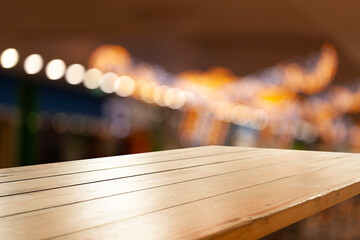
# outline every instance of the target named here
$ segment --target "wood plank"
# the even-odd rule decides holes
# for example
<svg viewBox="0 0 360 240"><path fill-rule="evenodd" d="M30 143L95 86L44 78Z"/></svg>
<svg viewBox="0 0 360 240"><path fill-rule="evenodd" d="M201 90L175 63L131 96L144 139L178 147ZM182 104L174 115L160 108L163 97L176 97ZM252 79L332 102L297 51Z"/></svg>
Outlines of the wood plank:
<svg viewBox="0 0 360 240"><path fill-rule="evenodd" d="M173 152L154 156L144 155L138 155L134 156L130 155L116 157L95 159L92 161L86 161L86 164L82 159L81 161L67 162L69 164L63 164L56 166L41 165L36 168L33 166L29 166L30 170L26 168L19 172L12 172L3 174L0 178L0 183L40 178L63 175L81 173L85 172L106 170L111 169L132 166L143 165L155 163L166 162L189 159L189 158L193 159L197 157L216 155L223 153L225 149L211 147L207 148L202 148L202 151L192 149L192 151L181 151L183 152L176 151L175 154ZM227 152L253 151L256 149L241 149L229 148Z"/></svg>
<svg viewBox="0 0 360 240"><path fill-rule="evenodd" d="M144 165L140 165L96 171L84 172L68 175L61 175L45 178L39 178L19 181L0 183L0 197L18 194L52 189L83 184L110 180L156 173L160 172L171 171L205 165L214 164L218 164L223 162L244 160L251 158L243 154L244 150L227 152L222 154L209 156L207 155L198 157L194 159L192 158L182 159L175 161L168 161ZM261 155L267 154L266 151L258 152L259 157ZM254 151L253 156L256 154Z"/></svg>
<svg viewBox="0 0 360 240"><path fill-rule="evenodd" d="M263 184L201 200L166 208L146 214L82 231L66 234L55 239L59 240L72 239L175 239L257 239L288 225L334 205L344 200L352 197L360 192L359 174L360 166L358 161L354 160L353 162L313 171L283 179L269 182Z"/></svg>
<svg viewBox="0 0 360 240"><path fill-rule="evenodd" d="M162 229L167 235L160 235L160 239L193 238L211 236L216 233L227 231L233 227L239 228L250 223L249 217L265 218L270 211L277 212L318 196L326 195L328 191L354 183L354 178L360 169L360 164L354 156L348 154L348 157L337 159L328 163L320 162L319 168L311 168L307 172L309 162L295 161L289 161L287 165L271 166L255 169L250 169L240 173L234 173L156 188L75 204L7 217L0 218L0 235L10 239L17 239L25 235L30 239L39 239L53 237L117 221L123 221L114 225L125 231L116 234L123 234L122 238L142 238L151 239L151 231ZM87 230L67 237L82 239L81 234L88 234ZM101 239L106 232L98 229L100 233L89 237ZM39 231L45 225L50 226L46 231ZM340 176L334 177L338 172L345 173ZM65 222L55 224L60 219ZM159 239L159 235L154 235L154 239ZM113 225L104 225L105 229ZM312 184L318 181L322 184ZM273 194L276 189L278 194ZM156 230L156 226L162 228ZM128 230L124 230L125 225ZM167 232L168 228L172 232Z"/></svg>
<svg viewBox="0 0 360 240"><path fill-rule="evenodd" d="M284 158L285 152L280 152L269 155L270 154L261 155L257 154L255 163L253 159L247 159L240 161L234 161L196 167L188 169L182 169L169 172L156 173L151 175L137 176L132 178L116 179L111 181L99 182L69 187L65 189L61 188L53 189L45 191L32 192L25 194L16 195L0 198L0 217L47 208L70 204L84 201L122 194L123 193L131 192L189 181L202 179L240 171L251 170L255 171L258 168L266 168L270 172L280 164L284 164L281 167L287 169L286 174L296 171L306 171L328 165L331 163L338 163L340 158L349 155L340 154L335 158L327 160L320 158L313 159L310 157L305 158L304 154L299 154L291 160ZM274 156L277 156L277 161L272 160Z"/></svg>
<svg viewBox="0 0 360 240"><path fill-rule="evenodd" d="M39 171L58 169L64 169L65 172L68 168L72 171L72 168L81 167L95 166L102 167L101 164L107 165L105 164L117 163L120 161L135 161L139 159L145 159L148 157L152 157L148 160L149 162L153 159L160 160L164 158L168 159L182 157L189 157L193 152L196 157L196 153L200 153L202 155L207 152L218 149L222 149L218 146L206 146L202 147L170 150L163 151L142 153L126 155L107 157L98 158L92 159L87 159L72 161L67 161L61 162L27 166L16 167L0 169L0 181L3 182L3 179L7 179L7 177L17 176L18 174L35 173ZM92 169L97 169L96 167Z"/></svg>

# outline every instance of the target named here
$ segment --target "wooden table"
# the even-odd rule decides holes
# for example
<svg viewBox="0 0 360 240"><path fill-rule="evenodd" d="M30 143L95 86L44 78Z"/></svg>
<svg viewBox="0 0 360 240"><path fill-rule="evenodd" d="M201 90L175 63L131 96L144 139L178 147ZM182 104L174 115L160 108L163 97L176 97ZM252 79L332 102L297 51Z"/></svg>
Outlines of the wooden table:
<svg viewBox="0 0 360 240"><path fill-rule="evenodd" d="M316 213L360 193L360 154L301 151L231 147L209 146L193 148L57 163L5 169L0 169L0 238L5 240L20 239L185 239L256 239Z"/></svg>

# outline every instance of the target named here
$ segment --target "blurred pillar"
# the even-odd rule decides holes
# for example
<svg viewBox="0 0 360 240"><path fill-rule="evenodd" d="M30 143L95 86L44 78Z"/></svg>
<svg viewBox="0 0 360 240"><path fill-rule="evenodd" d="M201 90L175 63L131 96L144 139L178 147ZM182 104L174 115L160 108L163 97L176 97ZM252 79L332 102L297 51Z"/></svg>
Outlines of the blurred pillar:
<svg viewBox="0 0 360 240"><path fill-rule="evenodd" d="M37 89L34 83L30 82L25 79L25 80L19 82L17 93L17 110L18 108L17 116L18 130L17 151L18 161L19 165L29 165L37 163L37 133L36 135L37 127L37 115L36 111L37 101Z"/></svg>

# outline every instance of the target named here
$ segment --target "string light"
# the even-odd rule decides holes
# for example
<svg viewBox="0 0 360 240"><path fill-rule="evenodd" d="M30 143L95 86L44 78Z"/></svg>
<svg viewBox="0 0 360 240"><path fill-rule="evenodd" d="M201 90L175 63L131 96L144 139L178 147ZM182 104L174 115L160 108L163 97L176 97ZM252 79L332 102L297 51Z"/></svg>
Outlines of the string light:
<svg viewBox="0 0 360 240"><path fill-rule="evenodd" d="M67 69L65 74L65 78L68 83L72 85L76 85L81 83L83 81L85 74L85 67L80 64L71 64Z"/></svg>
<svg viewBox="0 0 360 240"><path fill-rule="evenodd" d="M175 89L175 96L173 101L171 105L170 104L170 108L174 109L178 109L182 108L185 104L186 102L186 98L187 96L184 91L183 91L179 89Z"/></svg>
<svg viewBox="0 0 360 240"><path fill-rule="evenodd" d="M142 85L140 91L140 96L143 101L147 103L154 103L154 91L156 87L156 84L151 82L150 82Z"/></svg>
<svg viewBox="0 0 360 240"><path fill-rule="evenodd" d="M154 102L160 106L166 106L166 105L165 101L164 96L166 92L169 88L169 87L162 85L161 86L157 86L154 91Z"/></svg>
<svg viewBox="0 0 360 240"><path fill-rule="evenodd" d="M171 107L175 99L176 90L174 88L171 88L167 89L164 95L164 100L165 106L170 107Z"/></svg>
<svg viewBox="0 0 360 240"><path fill-rule="evenodd" d="M19 54L17 50L13 48L9 48L5 50L4 50L1 55L0 58L0 62L3 68L12 68L18 63L19 59Z"/></svg>
<svg viewBox="0 0 360 240"><path fill-rule="evenodd" d="M51 80L57 80L63 77L65 73L66 69L66 66L64 61L60 59L53 59L55 60L51 60L47 65L45 71L47 77Z"/></svg>
<svg viewBox="0 0 360 240"><path fill-rule="evenodd" d="M115 92L115 91L119 86L118 78L117 74L116 74L112 72L108 72L103 75L100 80L100 88L103 92L107 93L111 93Z"/></svg>
<svg viewBox="0 0 360 240"><path fill-rule="evenodd" d="M91 89L95 89L99 87L100 87L100 80L103 74L102 73L99 69L94 68L90 68L92 69L87 70L84 77L84 84L86 88Z"/></svg>
<svg viewBox="0 0 360 240"><path fill-rule="evenodd" d="M26 73L31 75L40 72L43 67L44 61L43 63L43 58L38 54L32 54L27 57L26 58L24 62L24 69Z"/></svg>
<svg viewBox="0 0 360 240"><path fill-rule="evenodd" d="M118 78L118 86L116 90L116 94L117 94L122 97L127 97L131 95L132 95L135 90L135 82L131 77L127 76L122 76Z"/></svg>

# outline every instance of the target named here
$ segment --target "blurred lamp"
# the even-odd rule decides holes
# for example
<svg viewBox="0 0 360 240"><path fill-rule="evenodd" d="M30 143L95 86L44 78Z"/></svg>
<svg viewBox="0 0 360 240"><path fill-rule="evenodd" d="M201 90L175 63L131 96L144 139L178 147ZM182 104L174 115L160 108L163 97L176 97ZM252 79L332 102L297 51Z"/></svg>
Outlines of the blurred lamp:
<svg viewBox="0 0 360 240"><path fill-rule="evenodd" d="M66 68L65 62L63 60L59 59L53 59L55 60L51 60L47 65L45 71L48 78L52 80L56 80L61 78L64 76Z"/></svg>
<svg viewBox="0 0 360 240"><path fill-rule="evenodd" d="M135 82L131 77L127 76L122 76L118 78L119 85L117 89L116 88L116 93L120 96L125 97L129 96L134 92L135 88Z"/></svg>
<svg viewBox="0 0 360 240"><path fill-rule="evenodd" d="M71 64L67 69L65 74L65 78L68 83L74 85L79 84L83 81L85 74L85 67L80 64Z"/></svg>
<svg viewBox="0 0 360 240"><path fill-rule="evenodd" d="M19 55L17 50L13 48L10 48L3 51L0 58L0 62L3 68L11 68L15 66L18 63L19 59Z"/></svg>
<svg viewBox="0 0 360 240"><path fill-rule="evenodd" d="M43 61L42 57L38 54L31 54L25 59L24 64L24 69L27 74L34 74L39 73L43 66Z"/></svg>
<svg viewBox="0 0 360 240"><path fill-rule="evenodd" d="M117 74L116 74L112 72L108 72L101 77L100 82L100 88L103 92L107 93L111 93L115 92L115 88L116 90L118 86L118 78Z"/></svg>
<svg viewBox="0 0 360 240"><path fill-rule="evenodd" d="M93 68L88 70L87 70L84 77L84 85L89 89L95 89L99 87L100 85L100 80L102 76L102 72L99 70L95 68Z"/></svg>

